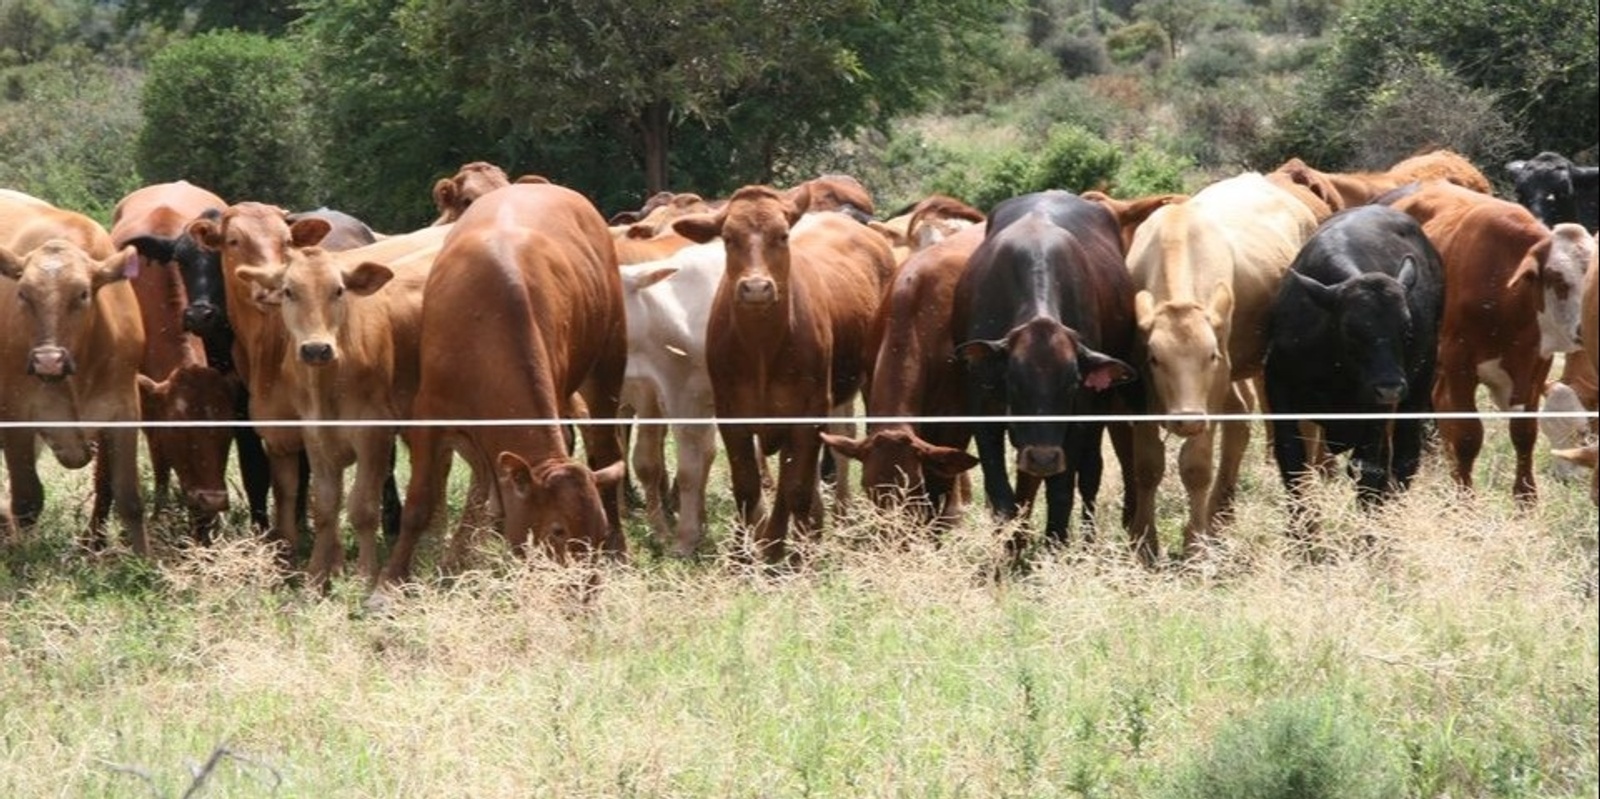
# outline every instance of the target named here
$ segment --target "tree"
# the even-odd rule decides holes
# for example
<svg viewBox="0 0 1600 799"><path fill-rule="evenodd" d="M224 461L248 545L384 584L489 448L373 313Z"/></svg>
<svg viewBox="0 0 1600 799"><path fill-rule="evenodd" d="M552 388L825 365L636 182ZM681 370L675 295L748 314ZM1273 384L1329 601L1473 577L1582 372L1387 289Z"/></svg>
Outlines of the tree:
<svg viewBox="0 0 1600 799"><path fill-rule="evenodd" d="M141 99L145 123L138 137L138 166L145 180L152 182L185 179L206 187L231 200L259 200L299 208L319 203L323 181L302 71L302 57L294 44L253 34L217 31L175 45L160 53L151 63Z"/></svg>
<svg viewBox="0 0 1600 799"><path fill-rule="evenodd" d="M609 117L626 132L651 192L668 186L673 136L707 133L725 143L701 148L709 155L716 151L739 170L759 170L769 177L786 154L926 102L942 86L966 37L996 26L992 4L976 0L663 0L646 10L621 0L555 0L533 4L512 0L458 3L451 0L409 0L406 17L407 42L427 54L462 94L462 112L472 119L506 124L525 134L570 131Z"/></svg>
<svg viewBox="0 0 1600 799"><path fill-rule="evenodd" d="M296 0L125 0L121 19L124 27L133 27L141 23L152 23L174 30L193 28L195 32L229 29L273 35L281 34L302 13Z"/></svg>

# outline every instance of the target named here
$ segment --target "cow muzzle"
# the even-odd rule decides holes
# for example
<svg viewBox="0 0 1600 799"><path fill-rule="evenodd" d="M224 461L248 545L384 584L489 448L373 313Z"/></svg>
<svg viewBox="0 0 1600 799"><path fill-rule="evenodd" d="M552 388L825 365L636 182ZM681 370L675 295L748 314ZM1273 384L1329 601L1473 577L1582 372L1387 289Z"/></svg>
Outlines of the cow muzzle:
<svg viewBox="0 0 1600 799"><path fill-rule="evenodd" d="M1388 383L1373 385L1373 397L1378 404L1387 405L1395 405L1404 399L1407 393L1407 384L1403 381L1396 383Z"/></svg>
<svg viewBox="0 0 1600 799"><path fill-rule="evenodd" d="M196 513L207 514L217 514L227 511L229 507L228 494L226 490L192 489L184 493L187 506Z"/></svg>
<svg viewBox="0 0 1600 799"><path fill-rule="evenodd" d="M777 301L777 288L775 282L769 278L758 277L740 279L737 284L737 299L740 304L763 306L770 305Z"/></svg>
<svg viewBox="0 0 1600 799"><path fill-rule="evenodd" d="M325 342L306 342L299 347L299 357L302 362L309 365L329 365L336 359L333 344Z"/></svg>
<svg viewBox="0 0 1600 799"><path fill-rule="evenodd" d="M1169 432L1183 438L1191 438L1207 430L1208 423L1204 411L1176 411L1171 415L1183 418L1174 418L1164 423Z"/></svg>
<svg viewBox="0 0 1600 799"><path fill-rule="evenodd" d="M1043 446L1028 446L1019 450L1017 457L1019 471L1035 477L1046 478L1066 471L1066 457L1063 449L1059 447Z"/></svg>
<svg viewBox="0 0 1600 799"><path fill-rule="evenodd" d="M222 327L223 316L219 308L208 302L195 302L185 307L182 318L182 326L184 331L203 336L217 331Z"/></svg>
<svg viewBox="0 0 1600 799"><path fill-rule="evenodd" d="M63 347L50 345L33 348L30 352L27 373L38 377L45 382L58 382L74 374L75 365L70 353Z"/></svg>

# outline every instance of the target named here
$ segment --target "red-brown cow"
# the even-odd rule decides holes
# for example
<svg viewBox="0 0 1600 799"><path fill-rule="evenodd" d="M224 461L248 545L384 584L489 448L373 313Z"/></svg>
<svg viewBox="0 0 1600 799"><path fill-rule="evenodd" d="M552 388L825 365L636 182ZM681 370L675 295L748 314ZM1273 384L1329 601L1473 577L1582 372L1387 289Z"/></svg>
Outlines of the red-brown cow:
<svg viewBox="0 0 1600 799"><path fill-rule="evenodd" d="M139 369L140 375L152 381L165 381L183 367L207 365L200 340L183 329L183 313L188 300L175 262L164 260L149 243L175 239L189 223L207 210L224 208L227 204L214 193L184 181L145 186L124 197L113 210L111 234L114 247L135 246L146 261L130 281L138 302L145 334L145 350ZM157 503L170 496L170 475L176 471L182 499L190 514L192 530L198 539L208 540L219 516L229 506L225 470L232 432L226 426L215 428L176 427L147 429L146 436ZM234 402L230 397L217 418L217 389L228 385L221 375L208 376L190 369L179 381L180 401L145 404L142 417L149 422L180 422L213 418L226 419ZM196 405L189 400L209 400L210 404Z"/></svg>
<svg viewBox="0 0 1600 799"><path fill-rule="evenodd" d="M856 397L866 368L866 345L875 310L893 268L892 256L883 237L839 214L809 214L804 224L796 226L808 209L809 195L798 191L786 195L766 186L742 187L715 216L686 217L675 222L675 230L701 243L722 236L728 259L707 323L707 359L718 416L727 419L782 416L822 417ZM729 421L718 425L727 452L741 524L754 527L757 554L772 563L785 558L785 541L792 516L802 530L815 528L822 509L817 501L818 456L821 446L818 425L760 425ZM780 452L778 490L771 516L763 519L759 458L771 452Z"/></svg>
<svg viewBox="0 0 1600 799"><path fill-rule="evenodd" d="M572 416L572 395L580 395L593 419L616 417L628 352L622 293L613 245L603 219L584 197L566 188L547 184L511 186L479 199L462 215L442 247L425 287L421 329L420 385L412 413L418 419L557 419ZM407 578L416 543L441 513L452 450L464 457L475 477L466 515L501 514L506 538L518 552L541 546L561 560L590 553L625 554L616 489L626 470L615 425L585 425L584 438L589 467L572 460L561 431L553 423L522 426L418 427L408 433L413 468L398 538L384 572L386 583ZM462 328L462 319L476 319L470 330Z"/></svg>
<svg viewBox="0 0 1600 799"><path fill-rule="evenodd" d="M512 184L502 168L487 162L478 161L464 164L454 176L437 180L432 191L434 202L440 213L432 224L441 225L456 221L475 200L494 190Z"/></svg>
<svg viewBox="0 0 1600 799"><path fill-rule="evenodd" d="M1536 410L1553 355L1581 347L1579 328L1582 274L1594 251L1594 240L1577 224L1565 224L1549 230L1522 206L1447 183L1432 180L1394 201L1393 206L1417 219L1441 256L1445 278L1445 307L1440 330L1440 349L1433 405L1440 412L1474 412L1477 385L1487 385L1492 402L1501 410ZM1473 464L1482 446L1483 426L1478 419L1440 419L1438 428L1454 459L1454 476L1459 485L1471 489ZM1535 499L1532 451L1538 434L1535 419L1520 418L1509 421L1516 457L1515 497L1523 502Z"/></svg>
<svg viewBox="0 0 1600 799"><path fill-rule="evenodd" d="M117 252L105 230L88 217L10 191L0 196L0 288L0 421L75 423L81 421L137 422L140 413L135 377L145 342L136 299L126 279L137 269L137 254L131 247ZM27 526L36 521L44 502L44 491L35 467L37 438L43 438L64 467L80 468L96 457L96 498L88 543L93 547L103 543L105 512L113 502L129 547L141 555L148 552L137 466L137 429L94 430L58 427L41 429L16 428L4 432L4 455L9 476L13 521ZM90 439L98 440L98 452L91 449Z"/></svg>
<svg viewBox="0 0 1600 799"><path fill-rule="evenodd" d="M1304 186L1335 211L1371 202L1383 194L1412 182L1440 180L1486 195L1492 195L1492 188L1486 177L1464 157L1450 150L1441 149L1407 158L1393 165L1388 171L1380 172L1327 173L1311 168L1298 158L1293 158L1281 165L1273 174L1283 176L1291 182Z"/></svg>

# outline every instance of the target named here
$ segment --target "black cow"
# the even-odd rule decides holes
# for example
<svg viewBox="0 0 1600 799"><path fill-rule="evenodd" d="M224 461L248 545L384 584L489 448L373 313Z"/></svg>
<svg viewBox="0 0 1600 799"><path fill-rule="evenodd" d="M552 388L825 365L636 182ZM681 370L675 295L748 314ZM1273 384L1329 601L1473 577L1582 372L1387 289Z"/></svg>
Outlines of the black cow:
<svg viewBox="0 0 1600 799"><path fill-rule="evenodd" d="M1596 231L1600 208L1600 167L1583 167L1575 165L1566 157L1547 151L1529 159L1512 161L1506 165L1514 180L1517 200L1550 228L1565 221L1579 223L1592 233Z"/></svg>
<svg viewBox="0 0 1600 799"><path fill-rule="evenodd" d="M1413 217L1385 206L1361 206L1337 214L1327 219L1295 258L1270 311L1265 376L1268 407L1276 414L1291 415L1318 425L1329 453L1351 452L1350 469L1357 481L1359 502L1367 508L1408 486L1418 467L1423 440L1423 420L1410 418L1391 421L1385 418L1345 420L1318 419L1318 415L1431 411L1438 330L1443 304L1443 281L1440 257ZM1302 497L1312 456L1293 419L1273 421L1273 451L1284 483L1294 501ZM1306 532L1303 502L1291 502L1298 532Z"/></svg>
<svg viewBox="0 0 1600 799"><path fill-rule="evenodd" d="M968 372L968 406L974 416L1101 414L1112 408L1113 389L1135 380L1137 372L1124 361L1135 342L1134 288L1123 260L1119 223L1103 206L1060 190L1019 196L999 204L989 218L984 241L974 253L954 293L951 335ZM1046 536L1054 542L1065 542L1076 487L1086 523L1091 522L1102 473L1101 439L1105 424L1056 421L1019 421L978 424L975 435L989 504L1004 519L1018 514L1018 494L1009 481L1004 457L1006 432L1017 450L1019 481L1045 479L1047 506Z"/></svg>

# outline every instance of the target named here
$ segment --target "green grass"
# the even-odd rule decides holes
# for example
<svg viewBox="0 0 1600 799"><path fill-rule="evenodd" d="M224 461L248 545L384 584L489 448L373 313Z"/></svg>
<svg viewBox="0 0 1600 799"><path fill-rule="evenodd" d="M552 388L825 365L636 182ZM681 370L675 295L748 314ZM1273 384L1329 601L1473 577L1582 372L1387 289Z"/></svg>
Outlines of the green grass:
<svg viewBox="0 0 1600 799"><path fill-rule="evenodd" d="M1479 496L1463 500L1432 461L1410 496L1370 518L1354 511L1349 485L1329 484L1316 494L1331 544L1347 554L1369 533L1375 548L1307 566L1284 545L1280 489L1258 441L1250 451L1242 506L1222 545L1200 564L1151 572L1134 565L1113 528L1093 544L1045 554L1028 576L992 580L1004 537L978 510L941 544L902 534L896 518L859 508L807 552L807 567L789 576L764 577L728 559L726 488L713 505L718 551L697 563L658 560L636 545L632 564L601 569L602 587L587 604L575 600L582 570L521 563L490 547L471 571L447 582L430 576L381 617L362 612L363 587L343 579L324 597L281 586L268 551L236 528L210 551L183 547L166 528L153 565L118 555L83 557L69 545L87 510L86 472L54 473L47 517L29 540L6 549L0 576L0 796L181 796L197 783L193 770L223 749L198 792L211 796L1098 797L1203 796L1195 785L1245 785L1263 758L1319 776L1332 795L1362 796L1354 779L1383 765L1406 797L1593 797L1600 790L1595 515L1582 486L1543 481L1540 505L1525 513L1510 506L1505 425L1491 422ZM1182 513L1175 480L1163 486L1163 530L1173 544ZM1105 518L1115 519L1120 477L1110 468L1102 495ZM1236 782L1206 783L1207 770Z"/></svg>

